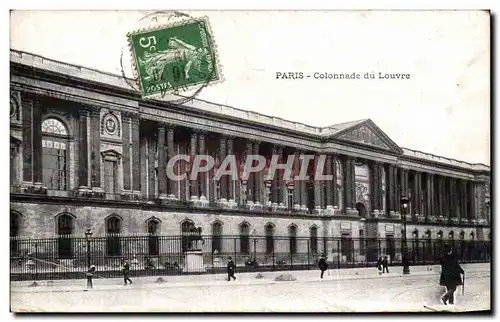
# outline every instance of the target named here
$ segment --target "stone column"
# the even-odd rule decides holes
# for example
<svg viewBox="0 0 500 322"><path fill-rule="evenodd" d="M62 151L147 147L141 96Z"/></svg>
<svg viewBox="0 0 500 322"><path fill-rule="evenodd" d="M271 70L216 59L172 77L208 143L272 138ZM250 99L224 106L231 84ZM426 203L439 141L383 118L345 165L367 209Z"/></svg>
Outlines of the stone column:
<svg viewBox="0 0 500 322"><path fill-rule="evenodd" d="M451 178L449 179L450 189L450 193L449 210L450 208L449 218L457 218L457 200L458 202L457 193L457 185L456 180L455 178Z"/></svg>
<svg viewBox="0 0 500 322"><path fill-rule="evenodd" d="M338 209L338 203L337 182L337 156L338 155L334 154L330 157L332 158L331 162L332 162L331 170L332 174L332 180L331 182L332 186L331 203L333 207Z"/></svg>
<svg viewBox="0 0 500 322"><path fill-rule="evenodd" d="M149 189L148 194L150 199L155 199L156 197L155 189L156 181L155 176L156 178L155 167L155 148L154 144L156 143L154 141L151 137L148 141L148 182L148 187Z"/></svg>
<svg viewBox="0 0 500 322"><path fill-rule="evenodd" d="M383 205L384 200L383 179L384 174L383 167L384 167L382 163L377 163L377 172L378 200L378 206L379 214L385 214L384 211L384 203ZM387 188L387 181L386 183L386 190Z"/></svg>
<svg viewBox="0 0 500 322"><path fill-rule="evenodd" d="M372 214L374 214L378 211L378 207L377 203L378 199L377 197L378 193L377 176L377 167L375 162L371 161L370 163L369 161L369 171L370 193L370 206Z"/></svg>
<svg viewBox="0 0 500 322"><path fill-rule="evenodd" d="M235 202L235 198L234 191L235 182L233 176L227 176L228 186L228 200L234 202ZM233 141L233 137L227 137L227 154L230 155L234 155L234 151L233 146L234 148Z"/></svg>
<svg viewBox="0 0 500 322"><path fill-rule="evenodd" d="M255 199L254 183L255 179L255 173L251 172L248 176L247 183L246 188L247 186L247 204L251 205L254 203ZM253 151L253 142L247 139L246 144L246 149L247 159L250 155L254 154ZM252 166L255 166L255 163L253 163ZM247 161L248 160L245 160L245 165Z"/></svg>
<svg viewBox="0 0 500 322"><path fill-rule="evenodd" d="M474 183L472 181L468 181L467 183L468 195L468 219L469 221L477 219L476 218L475 197L476 195L474 187Z"/></svg>
<svg viewBox="0 0 500 322"><path fill-rule="evenodd" d="M350 160L350 177L351 185L350 189L351 199L351 206L350 206L355 212L356 194L356 183L355 164L355 159L351 157Z"/></svg>
<svg viewBox="0 0 500 322"><path fill-rule="evenodd" d="M321 211L322 207L321 200L322 202L321 193L321 187L322 181L318 180L316 179L318 178L314 178L314 198L315 210L319 212L320 211ZM318 159L319 155L316 155L315 161L315 165L314 169L315 169L313 176L315 176L316 171L318 164Z"/></svg>
<svg viewBox="0 0 500 322"><path fill-rule="evenodd" d="M78 162L79 184L79 189L88 189L90 185L89 184L89 171L88 153L89 149L88 134L87 128L88 128L89 115L89 111L84 109L78 110L79 118L78 126L79 128L79 132L78 139L79 137L78 148Z"/></svg>
<svg viewBox="0 0 500 322"><path fill-rule="evenodd" d="M352 210L351 201L352 194L351 193L351 170L350 159L349 157L345 157L342 161L344 165L343 168L343 188L344 192L343 196L344 200L344 205L345 211Z"/></svg>
<svg viewBox="0 0 500 322"><path fill-rule="evenodd" d="M300 202L301 206L301 210L305 211L308 210L308 197L307 184L306 180L301 180L300 183L300 192L301 200ZM306 167L306 162L303 158L305 154L304 155L304 150L300 152L302 158L301 159L301 167Z"/></svg>
<svg viewBox="0 0 500 322"><path fill-rule="evenodd" d="M131 128L132 150L132 190L137 193L141 190L141 171L140 148L140 136L139 115L131 115Z"/></svg>
<svg viewBox="0 0 500 322"><path fill-rule="evenodd" d="M158 177L158 191L160 199L166 199L167 197L166 169L165 136L165 128L163 124L160 124L158 131L158 139L157 143L158 155L158 171L157 169Z"/></svg>
<svg viewBox="0 0 500 322"><path fill-rule="evenodd" d="M92 148L91 151L91 180L92 186L94 190L102 190L101 183L101 166L100 143L100 109L96 108L92 110L91 117L91 130L92 136L91 143Z"/></svg>
<svg viewBox="0 0 500 322"><path fill-rule="evenodd" d="M220 201L225 203L228 199L228 176L226 175L222 175L219 180L220 180L219 184L220 194ZM221 163L223 162L226 157L227 153L226 147L227 141L227 137L223 135L220 136L219 147L219 152L220 154L219 158Z"/></svg>
<svg viewBox="0 0 500 322"><path fill-rule="evenodd" d="M467 183L465 180L461 180L461 191L462 189L461 196L462 201L461 204L461 216L460 220L463 221L468 221L468 204L467 202L468 198Z"/></svg>
<svg viewBox="0 0 500 322"><path fill-rule="evenodd" d="M440 175L438 175L437 178L437 190L438 188L437 194L438 206L437 213L438 211L438 216L444 216L444 178Z"/></svg>
<svg viewBox="0 0 500 322"><path fill-rule="evenodd" d="M271 181L271 203L273 207L276 207L278 202L278 183L276 171ZM273 145L271 151L271 157L277 154L277 146L275 145Z"/></svg>
<svg viewBox="0 0 500 322"><path fill-rule="evenodd" d="M190 138L190 150L191 162L193 162L197 152L197 143L198 135L197 131L193 130L192 130ZM194 178L189 177L190 183L190 188L191 186L190 195L190 199L193 200L197 200L199 197L199 184L198 177ZM191 169L193 166L193 164L191 164Z"/></svg>
<svg viewBox="0 0 500 322"><path fill-rule="evenodd" d="M255 173L253 177L255 179L253 180L254 186L254 200L255 204L261 204L261 188L263 179L262 176L262 171L258 171L260 172ZM255 155L259 155L259 142L255 141L253 143L253 154Z"/></svg>
<svg viewBox="0 0 500 322"><path fill-rule="evenodd" d="M442 177L443 193L442 202L443 200L443 217L446 219L448 219L450 215L449 202L450 196L449 181L447 177Z"/></svg>
<svg viewBox="0 0 500 322"><path fill-rule="evenodd" d="M206 201L207 199L207 172L203 172L199 174L200 199ZM206 155L206 137L204 132L200 130L198 137L199 154L202 155Z"/></svg>
<svg viewBox="0 0 500 322"><path fill-rule="evenodd" d="M176 154L175 147L175 140L174 136L175 132L175 128L173 125L169 124L166 130L167 142L167 152L168 160L172 159ZM167 178L168 188L168 197L172 199L175 199L178 194L178 189L177 184L179 184L179 182L178 181ZM177 171L174 171L175 167L174 168L170 170L175 173L176 175L180 174L175 172Z"/></svg>
<svg viewBox="0 0 500 322"><path fill-rule="evenodd" d="M131 118L130 114L122 112L121 116L123 128L122 134L122 158L123 180L123 190L132 190L131 181L131 137L131 133L130 129L131 125Z"/></svg>
<svg viewBox="0 0 500 322"><path fill-rule="evenodd" d="M294 185L293 197L294 201L294 209L299 210L301 205L301 180L294 179L296 178L294 177L299 175L299 173L292 173ZM300 156L298 151L294 152L294 167L296 167L296 164L299 164L300 160L299 158Z"/></svg>
<svg viewBox="0 0 500 322"><path fill-rule="evenodd" d="M326 209L333 209L333 181L329 179L329 180L326 181ZM325 173L328 177L332 175L332 155L327 153L326 157L325 168L326 166Z"/></svg>
<svg viewBox="0 0 500 322"><path fill-rule="evenodd" d="M286 189L284 185L283 174L284 170L277 170L275 174L275 176L277 179L277 203L280 207L284 206L284 197L286 193ZM278 164L283 163L283 146L279 145L277 146Z"/></svg>
<svg viewBox="0 0 500 322"><path fill-rule="evenodd" d="M42 108L41 103L38 97L33 97L33 123L32 121L33 128L33 138L32 142L33 148L33 181L36 186L43 186L43 161L42 138L41 126L42 122Z"/></svg>
<svg viewBox="0 0 500 322"><path fill-rule="evenodd" d="M33 101L29 94L21 92L22 120L22 156L23 162L22 181L23 181L32 185L34 181L33 180L33 128L32 124L33 118Z"/></svg>
<svg viewBox="0 0 500 322"><path fill-rule="evenodd" d="M437 201L435 188L436 186L436 175L434 174L430 174L430 180L431 184L430 188L430 192L431 200L430 198L431 204L429 216L436 217L437 209Z"/></svg>
<svg viewBox="0 0 500 322"><path fill-rule="evenodd" d="M419 216L424 215L425 211L424 198L424 192L422 182L422 173L420 172L417 173L418 191L418 212Z"/></svg>
<svg viewBox="0 0 500 322"><path fill-rule="evenodd" d="M418 204L418 186L417 173L416 171L412 171L413 175L412 190L411 199L410 199L412 211L411 214L413 219L419 213Z"/></svg>
<svg viewBox="0 0 500 322"><path fill-rule="evenodd" d="M386 177L386 202L387 214L390 214L394 212L394 167L392 164L388 164L385 168L386 174L385 179Z"/></svg>
<svg viewBox="0 0 500 322"><path fill-rule="evenodd" d="M426 192L425 190L426 196L426 207L425 214L426 218L430 218L430 217L432 214L432 181L431 174L427 173L426 174Z"/></svg>
<svg viewBox="0 0 500 322"><path fill-rule="evenodd" d="M394 190L395 200L394 198L395 206L395 212L396 212L400 213L401 211L400 201L402 194L402 188L400 180L398 182L398 172L402 178L401 172L402 169L396 166L394 166Z"/></svg>

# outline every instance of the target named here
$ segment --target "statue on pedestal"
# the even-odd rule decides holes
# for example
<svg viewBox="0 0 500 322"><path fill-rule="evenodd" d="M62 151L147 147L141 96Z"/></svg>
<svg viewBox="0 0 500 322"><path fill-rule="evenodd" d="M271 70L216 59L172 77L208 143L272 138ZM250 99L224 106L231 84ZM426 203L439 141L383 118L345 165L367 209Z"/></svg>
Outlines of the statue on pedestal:
<svg viewBox="0 0 500 322"><path fill-rule="evenodd" d="M201 245L204 245L204 241L202 235L202 229L201 227L197 227L193 224L190 224L188 228L187 235L187 249L188 251L197 250L201 250L201 246L200 248L199 243L201 240Z"/></svg>

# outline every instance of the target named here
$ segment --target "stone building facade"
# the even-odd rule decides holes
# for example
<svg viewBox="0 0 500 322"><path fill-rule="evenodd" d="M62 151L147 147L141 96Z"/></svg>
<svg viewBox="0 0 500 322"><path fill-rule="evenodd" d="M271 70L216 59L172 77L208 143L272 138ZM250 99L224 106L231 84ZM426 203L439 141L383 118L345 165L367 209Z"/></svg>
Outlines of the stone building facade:
<svg viewBox="0 0 500 322"><path fill-rule="evenodd" d="M482 164L472 164L400 147L369 119L339 124L320 128L195 99L181 105L153 100L142 100L122 77L50 60L33 54L11 51L10 113L11 201L11 236L48 237L67 235L83 237L86 229L92 229L95 235L153 233L170 236L181 235L186 223L191 222L202 228L204 234L278 236L300 236L358 238L401 238L402 226L400 196L405 192L410 199L406 231L408 238L457 239L489 239L490 219L489 197L490 168ZM176 182L167 178L166 167L169 157L179 154L208 154L220 159L229 154L243 156L247 154L279 155L326 154L326 174L332 174L334 180L285 182L278 177L266 182L262 173L253 174L245 181L234 181L224 177L217 181L210 174L202 175L196 180Z"/></svg>

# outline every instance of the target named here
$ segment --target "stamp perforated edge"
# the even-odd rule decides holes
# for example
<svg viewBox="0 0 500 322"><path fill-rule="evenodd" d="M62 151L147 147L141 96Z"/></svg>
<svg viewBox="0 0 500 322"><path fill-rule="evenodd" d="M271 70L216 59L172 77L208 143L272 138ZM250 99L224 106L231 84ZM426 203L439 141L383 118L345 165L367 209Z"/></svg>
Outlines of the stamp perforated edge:
<svg viewBox="0 0 500 322"><path fill-rule="evenodd" d="M143 99L157 99L161 100L162 94L157 93L150 95L142 95L143 91L135 58L132 42L132 35L168 28L179 26L200 21L204 21L208 33L211 40L212 51L216 61L213 68L216 70L218 76L217 80L207 82L203 84L201 89L225 82L225 79L222 70L222 64L220 60L218 47L214 37L213 31L207 15L199 17L192 17L173 22L169 24L163 24L150 28L140 28L126 34L129 51L129 58L132 64L133 76Z"/></svg>

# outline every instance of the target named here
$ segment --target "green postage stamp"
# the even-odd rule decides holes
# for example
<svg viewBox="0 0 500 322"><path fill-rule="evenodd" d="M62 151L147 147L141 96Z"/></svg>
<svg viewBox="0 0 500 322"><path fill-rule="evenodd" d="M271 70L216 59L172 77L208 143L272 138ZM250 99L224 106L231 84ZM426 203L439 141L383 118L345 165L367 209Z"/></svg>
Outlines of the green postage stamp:
<svg viewBox="0 0 500 322"><path fill-rule="evenodd" d="M132 54L135 76L139 83L140 90L143 97L149 97L161 94L164 98L166 94L185 92L192 90L200 89L205 86L223 81L218 61L217 49L214 42L209 22L207 17L189 19L165 26L132 32L127 35L130 48Z"/></svg>

